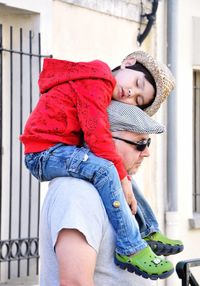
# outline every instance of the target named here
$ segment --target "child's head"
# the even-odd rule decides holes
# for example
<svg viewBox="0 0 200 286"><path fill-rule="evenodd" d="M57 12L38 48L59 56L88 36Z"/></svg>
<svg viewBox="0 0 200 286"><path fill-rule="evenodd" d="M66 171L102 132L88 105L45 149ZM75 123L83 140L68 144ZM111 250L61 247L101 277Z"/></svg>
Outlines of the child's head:
<svg viewBox="0 0 200 286"><path fill-rule="evenodd" d="M129 104L136 105L142 109L146 112L151 116L158 110L161 104L166 98L174 87L174 79L169 69L164 65L159 63L153 58L148 54L142 51L136 51L126 57L123 61L121 65L112 70L115 77L117 83L113 93L113 99Z"/></svg>

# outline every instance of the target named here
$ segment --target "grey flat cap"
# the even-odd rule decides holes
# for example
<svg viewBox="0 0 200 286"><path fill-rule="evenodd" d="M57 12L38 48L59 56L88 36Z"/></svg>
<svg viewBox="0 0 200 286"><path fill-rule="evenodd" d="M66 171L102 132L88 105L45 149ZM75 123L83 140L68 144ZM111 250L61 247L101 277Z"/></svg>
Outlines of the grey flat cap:
<svg viewBox="0 0 200 286"><path fill-rule="evenodd" d="M154 120L138 107L124 103L118 101L112 100L107 110L109 118L110 125L110 129L112 132L117 131L128 131L141 134L156 134L163 133L165 129L163 125L160 124Z"/></svg>

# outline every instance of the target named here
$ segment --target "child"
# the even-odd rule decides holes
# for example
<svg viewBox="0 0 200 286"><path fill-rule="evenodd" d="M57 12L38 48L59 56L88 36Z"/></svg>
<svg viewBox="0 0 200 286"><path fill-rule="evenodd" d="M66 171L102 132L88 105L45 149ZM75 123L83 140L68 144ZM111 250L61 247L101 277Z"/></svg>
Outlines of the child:
<svg viewBox="0 0 200 286"><path fill-rule="evenodd" d="M135 258L128 270L152 279L168 277L174 271L171 263L156 256L151 250L146 241L141 239L135 220L129 213L128 209L118 208L125 198L133 214L137 211L137 203L133 194L131 183L121 159L115 150L115 146L109 129L108 116L106 110L112 99L141 107L151 115L157 110L162 102L172 89L174 84L170 71L160 65L149 55L143 52L134 52L123 61L121 67L117 67L112 73L107 65L100 61L74 63L66 61L51 59L45 59L43 69L40 75L39 84L41 96L37 105L27 121L24 132L20 138L25 146L25 162L27 167L35 177L41 181L47 181L59 176L72 176L89 180L97 189L105 206L109 218L117 234L116 253L126 258L133 254ZM149 267L157 263L157 272L152 275ZM128 229L128 238L124 233L124 223ZM158 85L156 80L162 77L162 84ZM83 140L89 148L83 147ZM139 270L137 260L141 264ZM120 216L116 209L120 210Z"/></svg>

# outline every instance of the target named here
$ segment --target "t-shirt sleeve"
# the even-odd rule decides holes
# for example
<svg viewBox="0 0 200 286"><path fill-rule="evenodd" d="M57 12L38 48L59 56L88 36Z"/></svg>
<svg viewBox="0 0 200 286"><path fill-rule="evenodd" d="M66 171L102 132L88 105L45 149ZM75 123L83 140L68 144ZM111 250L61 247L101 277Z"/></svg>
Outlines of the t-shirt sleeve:
<svg viewBox="0 0 200 286"><path fill-rule="evenodd" d="M72 86L77 90L77 108L78 116L81 128L84 134L84 139L86 143L90 149L95 155L103 158L113 162L118 172L121 181L127 174L121 158L118 154L116 150L115 146L110 130L110 126L107 112L107 108L111 101L111 95L113 91L114 86L110 81L101 79L89 79L87 80L79 81Z"/></svg>
<svg viewBox="0 0 200 286"><path fill-rule="evenodd" d="M49 209L49 222L51 231L51 235L53 247L55 246L59 232L63 229L75 229L81 232L85 237L89 245L94 248L96 252L98 252L103 234L105 230L104 226L107 221L107 218L105 210L100 198L96 190L93 185L88 182L79 179L71 178L59 178L50 188L52 193L53 193L52 188L56 188L55 190L56 194L53 194L55 198L52 205Z"/></svg>

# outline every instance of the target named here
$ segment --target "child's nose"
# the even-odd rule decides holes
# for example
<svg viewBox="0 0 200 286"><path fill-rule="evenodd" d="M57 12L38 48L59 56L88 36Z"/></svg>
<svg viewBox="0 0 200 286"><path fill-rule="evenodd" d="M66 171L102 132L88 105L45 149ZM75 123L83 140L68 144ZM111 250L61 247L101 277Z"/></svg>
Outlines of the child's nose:
<svg viewBox="0 0 200 286"><path fill-rule="evenodd" d="M134 97L140 94L140 90L138 88L134 87L135 88L128 88L128 97Z"/></svg>
<svg viewBox="0 0 200 286"><path fill-rule="evenodd" d="M134 97L136 95L137 91L135 89L131 88L129 88L128 91L128 97Z"/></svg>
<svg viewBox="0 0 200 286"><path fill-rule="evenodd" d="M128 95L129 97L132 96L133 93L131 88L129 88L128 91Z"/></svg>

